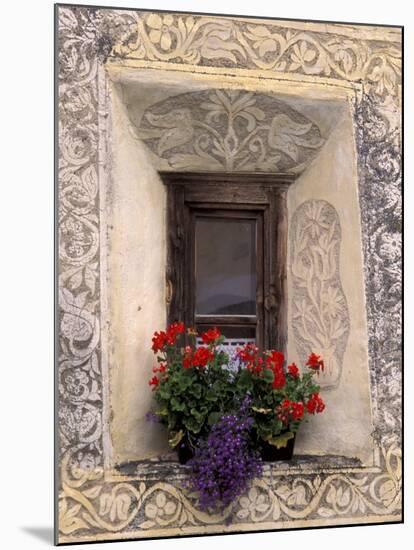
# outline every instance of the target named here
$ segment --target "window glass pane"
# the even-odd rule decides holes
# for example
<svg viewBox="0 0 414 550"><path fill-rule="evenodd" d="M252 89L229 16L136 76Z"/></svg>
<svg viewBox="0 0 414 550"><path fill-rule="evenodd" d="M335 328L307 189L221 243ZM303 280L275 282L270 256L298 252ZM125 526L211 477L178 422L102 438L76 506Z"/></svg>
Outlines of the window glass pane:
<svg viewBox="0 0 414 550"><path fill-rule="evenodd" d="M255 315L256 311L256 220L198 217L195 224L195 250L196 314L203 315Z"/></svg>

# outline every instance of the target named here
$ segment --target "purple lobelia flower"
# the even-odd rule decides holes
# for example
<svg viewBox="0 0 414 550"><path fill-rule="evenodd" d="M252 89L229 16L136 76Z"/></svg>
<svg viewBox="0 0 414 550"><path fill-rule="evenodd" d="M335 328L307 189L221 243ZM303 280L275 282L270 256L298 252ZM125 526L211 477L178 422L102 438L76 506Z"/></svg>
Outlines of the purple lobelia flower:
<svg viewBox="0 0 414 550"><path fill-rule="evenodd" d="M191 474L187 484L189 489L198 492L200 509L204 510L208 509L223 510L236 498L245 492L253 478L260 476L262 472L262 463L256 452L252 450L249 444L249 433L253 420L247 416L247 409L249 402L249 397L242 404L238 415L230 414L222 416L217 423L213 425L207 439L200 440L196 449L194 457L188 463L191 468Z"/></svg>

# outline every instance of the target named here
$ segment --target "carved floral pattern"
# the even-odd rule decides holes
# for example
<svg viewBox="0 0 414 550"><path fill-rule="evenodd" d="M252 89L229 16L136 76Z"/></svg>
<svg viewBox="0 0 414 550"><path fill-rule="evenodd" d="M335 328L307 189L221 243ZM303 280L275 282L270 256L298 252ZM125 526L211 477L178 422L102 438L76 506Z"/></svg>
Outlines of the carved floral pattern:
<svg viewBox="0 0 414 550"><path fill-rule="evenodd" d="M320 375L318 382L325 389L338 386L341 374L343 358L350 330L349 313L339 274L339 261L341 238L341 230L338 214L332 205L323 200L309 200L299 206L293 215L291 226L291 239L292 257L291 266L293 285L292 303L293 307L292 324L296 345L301 357L301 361L304 365L308 356L313 351L324 358L326 368Z"/></svg>
<svg viewBox="0 0 414 550"><path fill-rule="evenodd" d="M401 401L400 364L401 306L400 302L401 268L400 233L401 225L399 94L401 58L400 42L341 37L339 25L332 32L317 32L289 27L289 23L274 24L213 17L172 14L160 15L122 10L58 6L59 181L59 407L59 542L74 542L117 534L124 536L161 536L178 527L185 534L187 527L221 525L230 517L246 529L260 529L261 521L272 521L275 528L289 522L320 518L334 524L338 517L354 523L369 516L380 522L381 517L399 519L401 511ZM128 59L265 70L269 73L291 74L364 83L365 94L355 103L361 212L369 335L369 350L378 468L369 470L339 468L335 474L321 467L315 471L295 473L273 471L254 483L251 489L220 516L203 513L196 508L194 496L181 489L182 470L160 482L141 474L119 481L107 480L103 466L102 433L102 376L100 335L99 240L99 214L100 168L106 157L100 146L105 141L104 106L98 98L102 85L103 63ZM332 293L329 306L332 316L344 302ZM167 155L166 142L160 146L161 135L156 145ZM276 131L271 139L278 140Z"/></svg>
<svg viewBox="0 0 414 550"><path fill-rule="evenodd" d="M137 135L145 141L152 151L161 158L166 159L171 167L175 169L202 168L210 170L226 170L299 172L310 162L324 142L318 127L312 122L283 102L267 95L237 90L220 90L216 90L186 93L174 96L152 106L145 111Z"/></svg>
<svg viewBox="0 0 414 550"><path fill-rule="evenodd" d="M393 514L398 511L401 504L401 451L396 445L391 444L387 451L382 449L385 466L383 473L379 474L355 472L351 470L341 470L337 473L326 473L322 470L318 473L287 475L278 473L255 480L248 492L230 505L220 514L202 512L195 507L194 496L181 487L179 481L174 484L170 482L138 481L113 483L109 488L104 484L94 482L95 473L81 481L65 478L61 495L61 529L64 534L77 533L78 541L92 532L120 532L128 525L132 525L133 536L146 536L142 533L148 530L161 529L190 526L204 526L226 524L230 519L233 524L243 523L244 528L251 523L251 528L263 521L273 521L276 528L286 521L323 518L363 518L371 514L377 516Z"/></svg>
<svg viewBox="0 0 414 550"><path fill-rule="evenodd" d="M170 37L161 44L161 38L154 41L154 15L131 11L124 20L124 38L113 47L111 56L123 59L141 59L197 65L208 65L223 64L229 67L263 70L278 73L295 73L356 82L364 80L373 93L382 97L389 94L396 94L401 74L401 48L399 41L391 42L347 38L338 34L290 28L287 22L282 25L274 24L247 23L233 18L227 18L172 14L168 14L168 24L164 25L164 33ZM109 20L114 16L108 14Z"/></svg>

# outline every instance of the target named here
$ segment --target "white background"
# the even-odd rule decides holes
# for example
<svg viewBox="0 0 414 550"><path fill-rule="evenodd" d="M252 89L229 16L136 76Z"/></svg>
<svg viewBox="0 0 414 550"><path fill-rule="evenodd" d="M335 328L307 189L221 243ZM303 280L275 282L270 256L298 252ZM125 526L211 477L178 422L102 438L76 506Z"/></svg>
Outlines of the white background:
<svg viewBox="0 0 414 550"><path fill-rule="evenodd" d="M0 436L0 544L2 548L23 550L48 547L52 542L53 489L53 3L48 0L9 1L1 4L0 111L1 158L0 171L0 319L1 323L0 382L1 431ZM412 243L413 167L413 106L408 101L413 92L412 52L414 27L409 7L412 3L404 0L378 1L345 0L341 1L301 0L268 3L263 0L206 0L192 1L101 0L100 5L292 18L393 24L406 26L406 171L405 201L406 205L406 321L405 336L406 358L405 378L406 398L406 524L227 536L114 543L107 548L175 549L212 547L234 549L258 544L263 548L313 548L342 550L350 546L382 549L407 547L407 542L414 537L413 520L413 476L411 472L413 451L412 423L413 407L412 345L411 341L413 299L409 287L414 275L411 248Z"/></svg>

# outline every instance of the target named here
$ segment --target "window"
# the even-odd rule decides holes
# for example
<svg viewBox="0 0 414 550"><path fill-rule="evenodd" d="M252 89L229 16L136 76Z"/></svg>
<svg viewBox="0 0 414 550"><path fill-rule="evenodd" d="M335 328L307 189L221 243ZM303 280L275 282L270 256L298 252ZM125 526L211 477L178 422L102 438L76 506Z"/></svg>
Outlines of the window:
<svg viewBox="0 0 414 550"><path fill-rule="evenodd" d="M260 348L275 348L283 350L286 344L286 260L287 237L286 190L293 179L291 175L257 174L178 173L162 172L161 176L167 188L167 304L168 322L180 320L202 331L217 325L231 343L239 344L254 340Z"/></svg>

